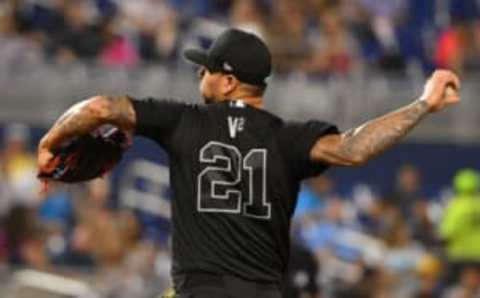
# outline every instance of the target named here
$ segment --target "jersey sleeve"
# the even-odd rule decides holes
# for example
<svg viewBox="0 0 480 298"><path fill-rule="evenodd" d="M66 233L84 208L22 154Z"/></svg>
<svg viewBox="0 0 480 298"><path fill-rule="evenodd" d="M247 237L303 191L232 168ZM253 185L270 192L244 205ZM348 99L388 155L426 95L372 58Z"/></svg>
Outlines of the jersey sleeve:
<svg viewBox="0 0 480 298"><path fill-rule="evenodd" d="M149 138L161 144L165 144L170 135L174 132L184 113L187 109L187 105L183 103L172 101L174 100L159 100L151 98L139 99L130 98L131 101L136 114L136 123L135 134Z"/></svg>
<svg viewBox="0 0 480 298"><path fill-rule="evenodd" d="M287 136L287 147L289 152L290 160L293 164L292 167L300 179L304 179L310 177L318 175L327 169L328 165L324 163L311 161L310 154L311 150L319 138L331 134L338 134L339 130L336 126L326 122L313 120L303 123L292 123L288 125L286 130Z"/></svg>

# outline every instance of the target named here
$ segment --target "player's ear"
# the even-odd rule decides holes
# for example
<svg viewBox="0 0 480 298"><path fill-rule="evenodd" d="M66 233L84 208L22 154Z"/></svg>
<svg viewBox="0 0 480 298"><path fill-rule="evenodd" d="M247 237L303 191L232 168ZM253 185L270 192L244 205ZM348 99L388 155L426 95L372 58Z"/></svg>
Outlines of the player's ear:
<svg viewBox="0 0 480 298"><path fill-rule="evenodd" d="M224 85L224 94L227 95L231 94L238 86L240 82L238 80L235 76L229 74L225 76Z"/></svg>

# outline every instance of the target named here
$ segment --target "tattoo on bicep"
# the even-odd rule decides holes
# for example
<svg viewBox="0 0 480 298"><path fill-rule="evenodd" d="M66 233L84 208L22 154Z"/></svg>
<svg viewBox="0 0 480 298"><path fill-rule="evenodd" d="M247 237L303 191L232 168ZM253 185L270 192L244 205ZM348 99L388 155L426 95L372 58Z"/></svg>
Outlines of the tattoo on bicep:
<svg viewBox="0 0 480 298"><path fill-rule="evenodd" d="M349 156L358 157L364 161L379 154L397 142L419 123L422 118L427 114L429 109L428 104L424 101L417 101L406 107L369 122L357 128L347 131L342 136L344 140L340 150L342 155Z"/></svg>

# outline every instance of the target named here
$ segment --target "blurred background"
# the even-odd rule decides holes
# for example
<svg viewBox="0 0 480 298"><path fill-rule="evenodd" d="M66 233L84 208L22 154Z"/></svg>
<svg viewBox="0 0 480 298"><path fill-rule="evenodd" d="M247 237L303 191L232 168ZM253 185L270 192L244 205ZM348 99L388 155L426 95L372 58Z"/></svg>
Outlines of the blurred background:
<svg viewBox="0 0 480 298"><path fill-rule="evenodd" d="M97 94L166 97L192 102L198 101L197 81L194 68L182 59L181 52L186 47L206 47L226 28L232 26L256 33L268 43L274 55L275 73L270 80L265 102L268 109L288 119L304 120L314 118L332 121L344 130L409 102L421 93L425 78L437 67L454 69L463 79L462 104L454 109L430 117L404 142L365 167L353 169L332 169L326 175L305 182L300 193L292 230L292 259L287 280L288 298L428 298L480 298L480 110L480 43L479 0L6 0L0 0L0 297L156 297L169 286L169 202L168 163L165 153L145 139L138 139L123 161L110 176L84 185L52 185L42 194L36 177L35 147L40 137L59 115L73 103Z"/></svg>

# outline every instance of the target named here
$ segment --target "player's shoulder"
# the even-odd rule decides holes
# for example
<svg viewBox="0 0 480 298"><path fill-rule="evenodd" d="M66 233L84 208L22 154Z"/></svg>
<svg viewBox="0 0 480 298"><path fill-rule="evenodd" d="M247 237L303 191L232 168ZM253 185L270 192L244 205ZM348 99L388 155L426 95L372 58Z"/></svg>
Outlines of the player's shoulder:
<svg viewBox="0 0 480 298"><path fill-rule="evenodd" d="M325 121L319 120L309 120L305 121L283 121L283 125L279 129L277 135L278 138L288 143L297 142L303 139L316 139L325 135L330 134L338 134L339 132L338 128L335 125Z"/></svg>

